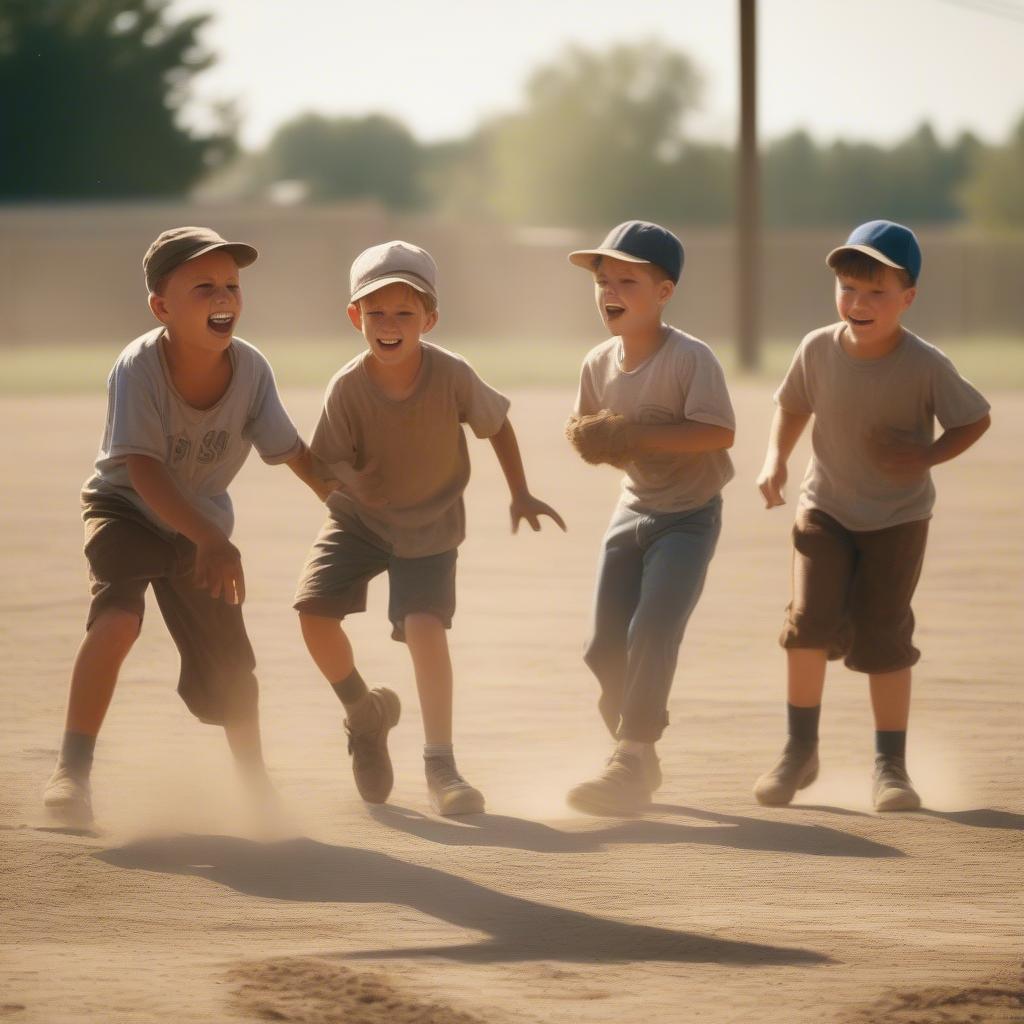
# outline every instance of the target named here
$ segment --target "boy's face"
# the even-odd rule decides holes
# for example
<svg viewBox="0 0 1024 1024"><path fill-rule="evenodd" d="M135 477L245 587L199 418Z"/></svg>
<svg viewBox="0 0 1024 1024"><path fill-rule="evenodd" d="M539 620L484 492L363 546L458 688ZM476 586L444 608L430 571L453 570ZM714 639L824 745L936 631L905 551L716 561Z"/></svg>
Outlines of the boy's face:
<svg viewBox="0 0 1024 1024"><path fill-rule="evenodd" d="M898 329L903 315L916 296L916 288L905 288L899 272L889 267L883 267L880 273L871 279L856 278L840 274L836 275L836 305L840 316L855 340L865 344L886 340Z"/></svg>
<svg viewBox="0 0 1024 1024"><path fill-rule="evenodd" d="M162 294L150 294L149 303L154 316L167 326L175 339L213 351L223 351L230 343L242 306L238 267L229 253L218 250L189 261L174 269L166 279Z"/></svg>
<svg viewBox="0 0 1024 1024"><path fill-rule="evenodd" d="M669 280L660 279L650 265L635 263L604 256L594 271L596 305L609 334L621 335L649 329L653 322L660 322L662 310L674 291L674 284Z"/></svg>
<svg viewBox="0 0 1024 1024"><path fill-rule="evenodd" d="M398 366L410 359L419 358L421 336L429 332L437 322L438 316L436 309L428 313L418 292L409 285L394 283L385 286L348 306L348 314L352 323L363 335L373 356L386 366Z"/></svg>

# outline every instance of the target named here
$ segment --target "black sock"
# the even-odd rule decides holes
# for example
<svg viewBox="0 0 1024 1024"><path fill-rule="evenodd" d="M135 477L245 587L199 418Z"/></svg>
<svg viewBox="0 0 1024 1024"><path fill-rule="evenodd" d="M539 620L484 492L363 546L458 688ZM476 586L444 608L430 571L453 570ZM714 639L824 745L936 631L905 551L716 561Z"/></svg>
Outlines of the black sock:
<svg viewBox="0 0 1024 1024"><path fill-rule="evenodd" d="M345 679L330 685L346 708L359 702L368 692L368 688L358 671L354 667L352 671Z"/></svg>
<svg viewBox="0 0 1024 1024"><path fill-rule="evenodd" d="M58 763L72 775L84 778L89 776L91 769L96 741L96 737L74 732L66 731L63 737Z"/></svg>
<svg viewBox="0 0 1024 1024"><path fill-rule="evenodd" d="M811 745L818 742L818 729L821 709L820 705L812 707L800 707L787 703L788 727L788 733L791 738L802 744Z"/></svg>
<svg viewBox="0 0 1024 1024"><path fill-rule="evenodd" d="M905 758L906 744L906 730L894 731L887 731L877 730L876 735L876 750L877 754L889 757L898 757Z"/></svg>

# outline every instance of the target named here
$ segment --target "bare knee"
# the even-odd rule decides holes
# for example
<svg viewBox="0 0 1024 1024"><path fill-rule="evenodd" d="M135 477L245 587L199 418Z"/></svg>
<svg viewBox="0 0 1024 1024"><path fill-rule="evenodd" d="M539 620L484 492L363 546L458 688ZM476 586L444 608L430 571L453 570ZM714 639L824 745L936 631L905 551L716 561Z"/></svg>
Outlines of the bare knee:
<svg viewBox="0 0 1024 1024"><path fill-rule="evenodd" d="M110 651L126 656L138 637L141 629L141 620L137 614L118 608L108 608L99 614L89 627L86 637L94 643L100 643Z"/></svg>
<svg viewBox="0 0 1024 1024"><path fill-rule="evenodd" d="M336 634L341 631L341 623L338 619L303 612L299 612L299 619L302 636L307 640L319 638L327 635Z"/></svg>

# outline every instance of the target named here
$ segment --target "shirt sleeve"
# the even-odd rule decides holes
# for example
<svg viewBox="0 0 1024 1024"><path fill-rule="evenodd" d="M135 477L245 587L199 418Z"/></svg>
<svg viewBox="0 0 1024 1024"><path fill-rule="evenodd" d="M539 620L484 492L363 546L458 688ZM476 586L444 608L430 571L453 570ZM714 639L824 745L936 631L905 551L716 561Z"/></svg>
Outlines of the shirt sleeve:
<svg viewBox="0 0 1024 1024"><path fill-rule="evenodd" d="M785 411L801 415L809 415L813 413L813 406L811 400L806 363L807 346L805 341L798 347L785 377L773 396L773 400Z"/></svg>
<svg viewBox="0 0 1024 1024"><path fill-rule="evenodd" d="M579 385L574 405L574 414L578 416L589 415L596 413L600 410L600 403L593 382L592 368L589 360L585 359L581 367Z"/></svg>
<svg viewBox="0 0 1024 1024"><path fill-rule="evenodd" d="M266 359L260 356L258 360L256 398L250 414L249 429L253 444L263 461L268 464L279 464L287 461L300 452L302 442L294 425L281 401L272 369Z"/></svg>
<svg viewBox="0 0 1024 1024"><path fill-rule="evenodd" d="M944 430L969 425L983 418L990 411L990 404L972 384L960 375L952 361L940 352L933 377L932 398L935 417Z"/></svg>
<svg viewBox="0 0 1024 1024"><path fill-rule="evenodd" d="M724 371L719 361L709 349L699 349L696 353L696 359L684 402L684 416L686 420L701 422L731 430L735 430L735 416L725 379Z"/></svg>
<svg viewBox="0 0 1024 1024"><path fill-rule="evenodd" d="M309 446L313 457L314 467L318 475L328 478L332 475L332 467L355 464L357 456L356 446L344 406L341 380L335 379L328 387L322 411Z"/></svg>
<svg viewBox="0 0 1024 1024"><path fill-rule="evenodd" d="M162 462L167 461L167 431L161 415L152 381L143 368L133 362L119 361L112 370L108 379L108 409L103 447L108 458L123 458L132 454L144 455Z"/></svg>
<svg viewBox="0 0 1024 1024"><path fill-rule="evenodd" d="M456 379L456 395L460 421L468 424L477 438L489 438L494 436L501 428L505 421L511 402L503 395L484 382L476 373L468 362L460 359L457 364Z"/></svg>

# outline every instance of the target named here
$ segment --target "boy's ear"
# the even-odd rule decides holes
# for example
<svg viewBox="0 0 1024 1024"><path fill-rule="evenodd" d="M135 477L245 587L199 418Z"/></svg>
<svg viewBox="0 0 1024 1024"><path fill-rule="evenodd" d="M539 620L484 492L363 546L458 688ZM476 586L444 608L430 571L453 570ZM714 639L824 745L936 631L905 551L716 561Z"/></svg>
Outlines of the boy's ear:
<svg viewBox="0 0 1024 1024"><path fill-rule="evenodd" d="M436 324L439 318L439 314L437 309L433 309L427 316L421 329L421 335L427 334Z"/></svg>
<svg viewBox="0 0 1024 1024"><path fill-rule="evenodd" d="M166 324L169 317L164 297L158 294L151 292L148 297L148 303L152 313L161 322Z"/></svg>
<svg viewBox="0 0 1024 1024"><path fill-rule="evenodd" d="M916 297L917 291L916 287L910 287L912 288L905 289L903 295L903 309L906 310L911 306Z"/></svg>
<svg viewBox="0 0 1024 1024"><path fill-rule="evenodd" d="M357 331L362 331L362 317L360 308L358 303L350 303L347 308L347 313L352 324Z"/></svg>
<svg viewBox="0 0 1024 1024"><path fill-rule="evenodd" d="M675 283L668 279L661 280L658 294L660 304L663 306L668 303L674 293L676 287Z"/></svg>

